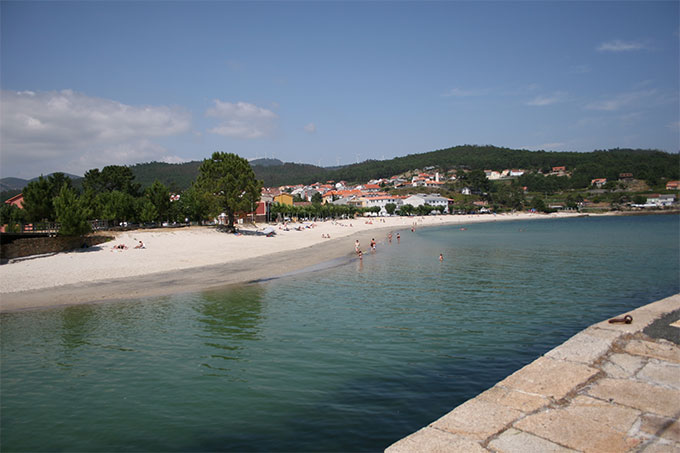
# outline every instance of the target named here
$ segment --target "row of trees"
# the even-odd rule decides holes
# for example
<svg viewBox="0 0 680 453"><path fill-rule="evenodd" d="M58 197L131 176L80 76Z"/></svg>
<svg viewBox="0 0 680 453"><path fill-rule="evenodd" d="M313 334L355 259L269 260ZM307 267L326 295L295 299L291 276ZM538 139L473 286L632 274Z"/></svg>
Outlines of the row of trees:
<svg viewBox="0 0 680 453"><path fill-rule="evenodd" d="M81 235L90 231L90 220L104 220L115 224L124 223L150 223L183 221L187 219L201 221L214 217L223 212L227 215L232 230L236 212L249 212L259 200L262 186L261 182L256 180L254 173L246 160L233 154L214 153L210 159L204 160L199 169L199 175L190 188L180 196L172 199L168 187L156 180L153 184L142 191L129 167L119 166L106 166L100 172L97 168L86 172L80 188L75 188L70 178L61 173L56 173L46 178L42 176L25 187L23 193L23 210L11 205L3 205L0 209L0 224L8 224L10 231L20 223L60 222L60 233L64 235Z"/></svg>

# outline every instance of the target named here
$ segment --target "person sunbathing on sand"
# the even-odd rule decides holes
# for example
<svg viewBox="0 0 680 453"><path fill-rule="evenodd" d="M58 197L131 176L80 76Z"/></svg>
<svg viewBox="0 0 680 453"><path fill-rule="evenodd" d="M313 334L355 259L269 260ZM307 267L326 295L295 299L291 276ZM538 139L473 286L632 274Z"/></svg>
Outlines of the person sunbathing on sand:
<svg viewBox="0 0 680 453"><path fill-rule="evenodd" d="M140 240L138 245L133 248L137 249L144 249L145 247L142 241Z"/></svg>
<svg viewBox="0 0 680 453"><path fill-rule="evenodd" d="M116 245L113 247L114 249L125 250L129 248L125 245L121 243L121 244Z"/></svg>

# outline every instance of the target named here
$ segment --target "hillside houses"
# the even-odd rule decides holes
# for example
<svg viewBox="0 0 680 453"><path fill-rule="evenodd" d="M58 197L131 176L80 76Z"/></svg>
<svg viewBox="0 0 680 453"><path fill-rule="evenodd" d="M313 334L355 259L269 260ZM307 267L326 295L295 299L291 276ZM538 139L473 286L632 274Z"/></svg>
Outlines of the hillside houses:
<svg viewBox="0 0 680 453"><path fill-rule="evenodd" d="M501 171L491 170L484 170L487 179L492 180L498 180L518 177L523 175L527 171L520 169L506 169Z"/></svg>
<svg viewBox="0 0 680 453"><path fill-rule="evenodd" d="M464 168L444 171L440 168L431 167L421 171L417 169L386 178L373 179L359 184L350 184L346 181L327 181L304 185L284 186L262 189L262 200L271 203L276 201L293 206L302 206L315 200L324 204L342 205L371 210L376 214L385 215L394 211L386 209L388 205L394 205L398 212L403 205L409 205L416 208L426 205L443 212L454 212L453 205L456 204L456 212L466 207L467 211L490 212L498 207L497 193L493 191L487 192L474 185L459 185L456 191L461 195L455 195L455 200L439 195L442 193L451 194L453 189L449 184L470 173L470 169ZM518 168L507 168L502 170L486 169L484 174L488 180L504 182L509 187L513 179L531 175L539 177L557 176L572 177L566 166L555 166L532 172ZM673 197L651 197L643 206L661 208L678 205ZM608 197L606 178L587 179L590 183L590 189L602 197ZM549 197L546 206L558 210L565 209L566 203L563 199ZM627 181L629 185L635 182L631 172L621 172L618 181ZM639 208L642 204L635 206L624 198L623 202L617 201L616 208ZM527 206L536 195L531 195L528 186L522 186L523 193L528 196L528 200L523 200L522 205ZM669 181L667 190L677 190L680 185L677 181ZM618 191L626 190L621 186Z"/></svg>

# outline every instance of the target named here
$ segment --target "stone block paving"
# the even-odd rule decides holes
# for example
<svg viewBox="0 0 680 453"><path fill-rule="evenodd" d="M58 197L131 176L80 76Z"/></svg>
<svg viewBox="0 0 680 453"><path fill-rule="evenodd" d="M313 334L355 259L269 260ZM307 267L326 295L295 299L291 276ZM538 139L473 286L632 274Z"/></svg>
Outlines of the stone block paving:
<svg viewBox="0 0 680 453"><path fill-rule="evenodd" d="M634 319L630 324L602 322L591 326L476 397L466 402L426 427L388 447L387 453L491 452L504 453L583 452L665 452L680 452L680 293L627 313Z"/></svg>

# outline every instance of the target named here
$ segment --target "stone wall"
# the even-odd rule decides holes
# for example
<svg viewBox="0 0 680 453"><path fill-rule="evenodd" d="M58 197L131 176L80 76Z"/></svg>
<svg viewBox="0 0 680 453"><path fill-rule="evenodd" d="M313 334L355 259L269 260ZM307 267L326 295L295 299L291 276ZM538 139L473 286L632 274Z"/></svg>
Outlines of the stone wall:
<svg viewBox="0 0 680 453"><path fill-rule="evenodd" d="M10 242L3 241L0 245L0 258L4 263L7 260L16 258L49 253L62 252L79 249L84 246L88 247L113 240L113 236L93 235L85 237L37 237L16 239Z"/></svg>

